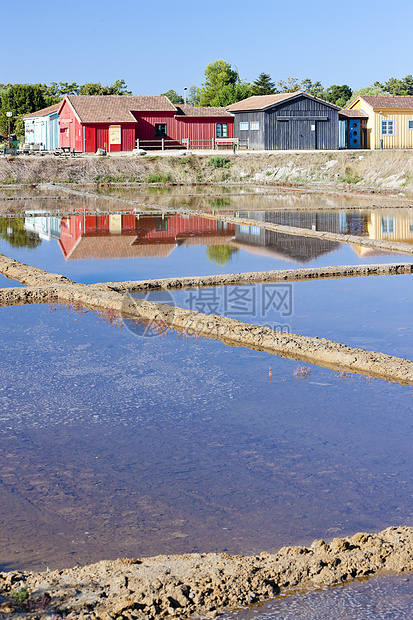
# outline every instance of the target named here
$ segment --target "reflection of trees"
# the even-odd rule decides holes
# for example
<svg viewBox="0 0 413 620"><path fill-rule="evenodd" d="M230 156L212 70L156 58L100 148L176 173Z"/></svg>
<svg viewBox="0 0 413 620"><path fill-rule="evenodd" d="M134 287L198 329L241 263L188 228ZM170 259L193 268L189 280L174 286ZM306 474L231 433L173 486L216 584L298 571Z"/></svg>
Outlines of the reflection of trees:
<svg viewBox="0 0 413 620"><path fill-rule="evenodd" d="M207 256L209 260L223 266L228 263L232 259L233 255L238 253L239 249L231 245L211 245L207 247Z"/></svg>
<svg viewBox="0 0 413 620"><path fill-rule="evenodd" d="M24 228L25 222L24 218L15 218L11 219L7 218L0 218L0 238L5 240L13 247L19 248L24 247L31 249L33 249L40 245L42 241L37 234Z"/></svg>
<svg viewBox="0 0 413 620"><path fill-rule="evenodd" d="M231 198L229 197L217 197L212 200L208 201L208 205L213 209L219 209L229 207L231 204Z"/></svg>

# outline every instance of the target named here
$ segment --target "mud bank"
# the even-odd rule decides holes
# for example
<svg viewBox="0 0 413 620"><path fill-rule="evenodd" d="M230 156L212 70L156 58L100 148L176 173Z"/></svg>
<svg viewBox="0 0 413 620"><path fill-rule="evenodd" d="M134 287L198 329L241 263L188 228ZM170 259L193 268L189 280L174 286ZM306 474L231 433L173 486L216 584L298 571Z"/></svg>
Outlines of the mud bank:
<svg viewBox="0 0 413 620"><path fill-rule="evenodd" d="M108 282L89 286L121 292L182 289L237 285L270 282L291 282L315 279L328 279L407 274L413 273L413 263L389 263L385 264L346 266L337 266L313 268L273 270L261 272L251 272L195 277L180 277L157 279L142 281Z"/></svg>
<svg viewBox="0 0 413 620"><path fill-rule="evenodd" d="M41 269L30 267L0 254L0 273L31 286L26 289L16 288L0 289L0 305L13 305L20 303L58 302L103 312L112 319L117 317L146 323L161 332L168 328L174 329L196 337L202 337L218 340L230 346L241 346L296 360L304 361L337 370L343 370L385 379L406 384L413 384L413 361L384 354L347 346L324 338L308 337L273 330L269 328L245 323L226 317L217 316L137 299L128 294L112 290L105 284L86 285L75 283L58 274L51 274Z"/></svg>
<svg viewBox="0 0 413 620"><path fill-rule="evenodd" d="M166 182L182 184L228 182L239 182L245 185L261 183L267 185L286 184L291 185L310 184L316 187L323 186L360 189L374 187L386 190L411 191L413 187L413 153L409 151L353 151L295 152L291 151L239 152L235 155L230 150L201 153L153 152L144 157L137 158L129 155L101 158L90 156L63 159L50 156L40 157L6 157L0 160L0 184L29 184L45 182L82 183Z"/></svg>
<svg viewBox="0 0 413 620"><path fill-rule="evenodd" d="M154 620L164 618L185 618L201 616L216 617L219 612L271 598L286 590L333 586L358 577L384 573L396 574L413 571L413 527L390 527L377 534L359 533L351 537L333 539L330 545L318 539L309 547L284 547L276 554L263 553L253 557L231 556L224 554L197 554L136 559L119 559L113 562L103 561L90 566L42 573L22 572L0 573L0 612L9 618L46 618L53 612L61 618L108 620ZM14 593L24 590L29 597L18 606Z"/></svg>

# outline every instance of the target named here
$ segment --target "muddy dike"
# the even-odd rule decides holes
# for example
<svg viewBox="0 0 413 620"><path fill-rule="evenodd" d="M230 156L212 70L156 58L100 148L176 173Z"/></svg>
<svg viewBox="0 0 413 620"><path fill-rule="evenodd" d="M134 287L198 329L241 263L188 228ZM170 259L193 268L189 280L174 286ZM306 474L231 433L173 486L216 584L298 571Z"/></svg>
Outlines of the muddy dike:
<svg viewBox="0 0 413 620"><path fill-rule="evenodd" d="M244 347L299 361L304 361L332 369L353 372L404 384L413 384L413 361L377 352L351 347L323 338L302 336L297 334L276 331L269 328L241 322L231 318L212 315L135 298L129 294L122 292L122 283L119 283L121 291L111 289L107 284L84 285L76 283L58 274L49 273L41 269L28 266L0 254L0 273L30 286L23 289L19 287L0 289L0 306L33 303L59 303L93 310L105 314L110 321L116 318L148 324L161 332L169 328L197 337L202 337L218 340L230 346Z"/></svg>
<svg viewBox="0 0 413 620"><path fill-rule="evenodd" d="M57 158L53 156L43 156L5 157L0 160L0 183L9 186L16 184L35 184L44 182L67 183L142 183L151 182L184 184L203 183L233 183L295 186L309 184L316 187L324 186L361 189L372 187L385 191L410 192L413 188L413 154L405 150L297 152L285 151L249 152L239 151L235 154L229 149L204 153L183 151L149 152L145 157L135 157L130 155L102 157L87 155L70 158Z"/></svg>
<svg viewBox="0 0 413 620"><path fill-rule="evenodd" d="M413 527L390 527L378 534L358 533L351 537L335 538L328 544L322 540L315 540L310 547L282 547L277 554L264 553L248 557L219 554L195 554L109 561L103 561L90 566L37 573L21 571L0 573L0 613L9 618L48 618L54 612L54 618L68 618L104 620L155 620L163 618L217 617L220 612L273 598L282 592L339 585L355 578L374 575L408 573L413 571Z"/></svg>

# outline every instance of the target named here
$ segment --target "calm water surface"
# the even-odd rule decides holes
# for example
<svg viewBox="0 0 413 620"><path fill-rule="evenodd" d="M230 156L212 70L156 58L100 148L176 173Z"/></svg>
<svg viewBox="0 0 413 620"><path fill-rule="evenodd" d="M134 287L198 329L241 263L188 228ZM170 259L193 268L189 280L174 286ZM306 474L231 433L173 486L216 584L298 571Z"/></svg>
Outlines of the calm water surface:
<svg viewBox="0 0 413 620"><path fill-rule="evenodd" d="M314 238L293 236L248 226L213 221L186 215L171 214L138 216L119 213L108 215L61 217L28 217L10 221L6 218L0 218L0 252L34 266L58 272L79 282L86 283L112 280L116 281L178 276L202 275L300 267L313 267L330 265L399 262L411 262L411 255L380 252L372 249ZM370 212L362 211L309 212L237 211L238 215L251 217L258 220L318 230L411 242L413 238L413 210L401 209L385 212L379 209Z"/></svg>
<svg viewBox="0 0 413 620"><path fill-rule="evenodd" d="M412 387L338 373L299 363L242 348L232 348L215 341L183 339L172 332L163 337L144 338L107 323L103 317L44 306L2 308L0 325L1 485L0 524L1 568L37 568L66 566L114 557L225 550L231 553L271 552L286 544L309 544L312 540L381 529L389 525L411 524L412 466Z"/></svg>

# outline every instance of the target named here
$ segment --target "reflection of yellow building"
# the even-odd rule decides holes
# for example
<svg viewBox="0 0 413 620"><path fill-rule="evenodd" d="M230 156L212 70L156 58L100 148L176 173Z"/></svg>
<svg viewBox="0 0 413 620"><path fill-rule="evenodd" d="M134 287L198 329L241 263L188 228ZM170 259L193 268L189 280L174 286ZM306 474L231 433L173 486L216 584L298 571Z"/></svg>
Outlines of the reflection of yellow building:
<svg viewBox="0 0 413 620"><path fill-rule="evenodd" d="M386 240L409 242L413 243L413 209L398 209L396 210L378 210L371 212L369 217L368 230L369 237L373 239Z"/></svg>
<svg viewBox="0 0 413 620"><path fill-rule="evenodd" d="M358 96L355 101L350 104L349 108L353 110L362 110L368 114L367 127L367 142L366 147L372 149L413 148L413 96L366 96Z"/></svg>

